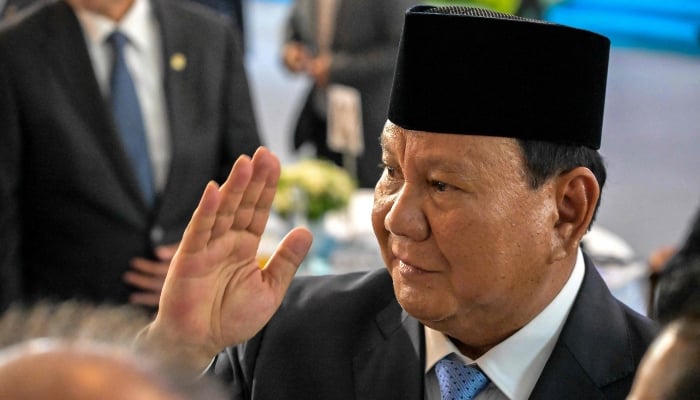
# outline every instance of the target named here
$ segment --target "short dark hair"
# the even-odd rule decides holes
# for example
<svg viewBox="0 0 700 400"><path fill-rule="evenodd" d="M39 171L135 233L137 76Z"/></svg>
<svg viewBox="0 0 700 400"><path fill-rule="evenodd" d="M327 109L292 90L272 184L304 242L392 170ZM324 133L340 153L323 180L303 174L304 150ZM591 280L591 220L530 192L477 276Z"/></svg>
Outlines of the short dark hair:
<svg viewBox="0 0 700 400"><path fill-rule="evenodd" d="M694 311L700 311L700 256L690 257L680 253L676 253L672 258L664 269L659 275L654 298L652 317L664 325L678 316L685 312Z"/></svg>
<svg viewBox="0 0 700 400"><path fill-rule="evenodd" d="M683 313L688 312L700 312L700 211L699 209L684 241L677 252L667 262L658 276L655 289L652 316L662 323L667 323Z"/></svg>
<svg viewBox="0 0 700 400"><path fill-rule="evenodd" d="M538 189L549 179L561 173L567 172L577 167L584 167L589 169L597 179L601 192L605 183L607 175L603 158L598 151L585 146L569 145L535 140L517 139L524 157L528 182L531 189ZM594 213L592 221L594 220L602 199L599 197Z"/></svg>

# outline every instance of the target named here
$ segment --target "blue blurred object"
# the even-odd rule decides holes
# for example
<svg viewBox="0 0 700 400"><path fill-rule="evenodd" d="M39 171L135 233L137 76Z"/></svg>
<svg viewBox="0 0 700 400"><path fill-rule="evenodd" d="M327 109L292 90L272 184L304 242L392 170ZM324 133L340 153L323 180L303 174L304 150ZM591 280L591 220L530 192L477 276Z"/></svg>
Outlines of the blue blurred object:
<svg viewBox="0 0 700 400"><path fill-rule="evenodd" d="M546 20L593 31L604 35L610 38L613 46L644 48L677 52L695 55L700 55L700 1L694 0L574 0L560 3L549 8L544 16Z"/></svg>
<svg viewBox="0 0 700 400"><path fill-rule="evenodd" d="M594 8L616 10L652 13L671 14L679 16L683 15L689 17L697 19L700 15L700 1L696 0L571 0L562 2L562 4L575 5L573 4Z"/></svg>

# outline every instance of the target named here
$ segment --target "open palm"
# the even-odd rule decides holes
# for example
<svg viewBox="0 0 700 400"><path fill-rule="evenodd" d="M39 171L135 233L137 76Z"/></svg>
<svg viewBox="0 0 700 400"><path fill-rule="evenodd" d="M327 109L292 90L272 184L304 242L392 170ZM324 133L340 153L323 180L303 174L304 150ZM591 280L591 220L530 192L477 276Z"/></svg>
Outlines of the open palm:
<svg viewBox="0 0 700 400"><path fill-rule="evenodd" d="M287 235L263 269L259 268L256 258L259 243L270 213L270 209L280 174L280 166L278 158L265 148L259 148L252 159L242 155L235 163L228 178L221 187L212 182L208 184L187 228L179 248L172 261L164 286L157 316L149 328L148 336L168 346L175 346L195 364L205 364L222 348L245 341L257 333L269 320L280 304L293 276L311 244L311 234L306 228L296 228Z"/></svg>

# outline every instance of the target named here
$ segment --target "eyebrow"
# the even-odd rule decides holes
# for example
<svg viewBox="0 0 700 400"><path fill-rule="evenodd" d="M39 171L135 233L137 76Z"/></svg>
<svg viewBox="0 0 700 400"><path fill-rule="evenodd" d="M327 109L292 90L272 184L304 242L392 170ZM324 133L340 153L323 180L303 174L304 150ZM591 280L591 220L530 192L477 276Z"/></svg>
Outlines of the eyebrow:
<svg viewBox="0 0 700 400"><path fill-rule="evenodd" d="M380 146L383 151L386 151L388 148L388 143L387 135L383 134L381 134L379 138Z"/></svg>
<svg viewBox="0 0 700 400"><path fill-rule="evenodd" d="M447 160L437 155L432 155L420 160L427 165L428 165L430 170L438 170L445 173L456 174L466 174L468 170L468 166L464 163Z"/></svg>

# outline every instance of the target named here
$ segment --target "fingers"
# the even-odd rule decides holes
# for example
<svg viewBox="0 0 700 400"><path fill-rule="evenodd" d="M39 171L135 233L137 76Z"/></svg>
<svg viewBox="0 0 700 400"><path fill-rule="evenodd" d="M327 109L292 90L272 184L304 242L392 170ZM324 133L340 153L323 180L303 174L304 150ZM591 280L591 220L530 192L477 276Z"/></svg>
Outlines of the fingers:
<svg viewBox="0 0 700 400"><path fill-rule="evenodd" d="M261 235L268 218L277 183L279 179L280 169L279 159L267 149L261 146L256 152L251 160L238 160L234 166L229 177L219 190L222 198L215 224L212 230L212 238L216 238L222 235L229 229L246 229L257 235Z"/></svg>
<svg viewBox="0 0 700 400"><path fill-rule="evenodd" d="M246 156L239 157L233 166L228 178L219 189L214 181L208 184L197 208L185 232L180 249L185 252L195 252L204 248L208 242L219 237L232 228L246 228L253 220L257 202L266 187L268 180L276 185L279 175L279 160L266 148L261 147L256 152L252 159ZM256 222L261 219L257 217Z"/></svg>
<svg viewBox="0 0 700 400"><path fill-rule="evenodd" d="M139 293L134 293L130 295L129 299L129 303L133 304L138 305L153 307L158 307L160 298L160 293L137 292Z"/></svg>
<svg viewBox="0 0 700 400"><path fill-rule="evenodd" d="M270 167L270 172L263 186L262 190L254 207L254 211L249 221L247 230L256 235L261 236L264 232L267 222L269 218L274 198L277 191L277 186L279 181L281 169L279 161L275 157L274 161Z"/></svg>
<svg viewBox="0 0 700 400"><path fill-rule="evenodd" d="M129 284L137 288L142 290L160 293L163 287L165 277L159 277L151 275L142 274L137 272L129 271L124 274L124 281Z"/></svg>
<svg viewBox="0 0 700 400"><path fill-rule="evenodd" d="M252 161L254 170L253 175L247 187L236 212L235 218L231 227L233 229L245 229L258 236L262 234L265 225L269 216L270 209L280 174L280 164L278 158L268 150L264 148L260 148L255 154Z"/></svg>
<svg viewBox="0 0 700 400"><path fill-rule="evenodd" d="M199 204L195 210L191 219L183 235L179 250L185 253L193 253L204 248L210 239L217 216L217 209L219 204L220 198L218 187L215 182L209 182L205 189Z"/></svg>
<svg viewBox="0 0 700 400"><path fill-rule="evenodd" d="M162 261L171 261L178 248L179 242L174 244L158 246L155 250L155 254L158 259Z"/></svg>
<svg viewBox="0 0 700 400"><path fill-rule="evenodd" d="M303 45L298 42L291 42L286 44L283 48L283 60L286 67L293 73L297 73L303 70L309 58L309 53Z"/></svg>
<svg viewBox="0 0 700 400"><path fill-rule="evenodd" d="M216 215L216 219L215 224L212 230L212 237L215 238L220 236L230 229L244 194L248 189L248 185L253 177L254 169L253 161L246 156L241 156L234 164L228 177L219 190L222 200ZM260 150L253 156L255 158Z"/></svg>
<svg viewBox="0 0 700 400"><path fill-rule="evenodd" d="M132 260L131 265L133 269L124 274L124 281L139 289L139 291L131 294L129 299L130 303L155 307L159 304L160 296L168 270L169 262L159 261L153 261L140 258Z"/></svg>
<svg viewBox="0 0 700 400"><path fill-rule="evenodd" d="M131 263L133 270L127 271L124 276L125 281L139 288L154 291L160 291L162 287L169 268L169 262L153 261L139 258L133 260Z"/></svg>
<svg viewBox="0 0 700 400"><path fill-rule="evenodd" d="M656 250L652 252L647 261L652 273L653 272L657 273L662 271L665 265L672 257L677 251L677 247L673 245L668 245Z"/></svg>
<svg viewBox="0 0 700 400"><path fill-rule="evenodd" d="M299 266L308 252L313 239L310 231L304 227L297 227L288 233L282 241L262 271L264 279L269 280L270 286L281 293L280 299L289 285Z"/></svg>

